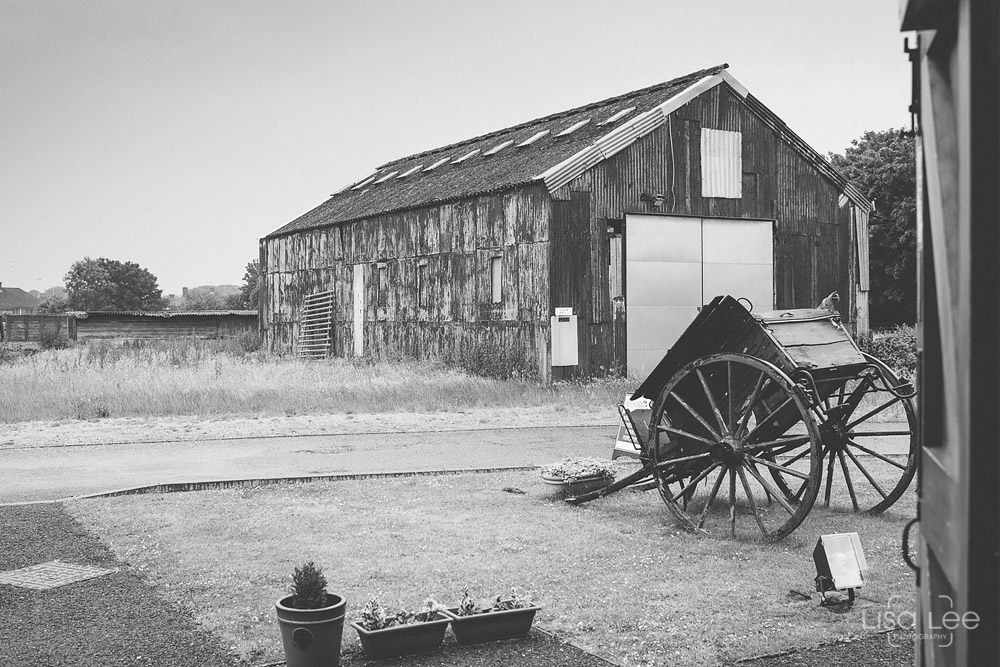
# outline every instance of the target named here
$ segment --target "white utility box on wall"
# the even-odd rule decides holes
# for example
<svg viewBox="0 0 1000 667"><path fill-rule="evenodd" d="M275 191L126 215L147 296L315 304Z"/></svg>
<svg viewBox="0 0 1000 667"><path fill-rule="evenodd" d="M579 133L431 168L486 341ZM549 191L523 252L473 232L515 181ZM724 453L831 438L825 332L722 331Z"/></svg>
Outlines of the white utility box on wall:
<svg viewBox="0 0 1000 667"><path fill-rule="evenodd" d="M572 308L555 308L555 315L551 317L551 358L553 367L578 365L578 347L577 316L572 314Z"/></svg>

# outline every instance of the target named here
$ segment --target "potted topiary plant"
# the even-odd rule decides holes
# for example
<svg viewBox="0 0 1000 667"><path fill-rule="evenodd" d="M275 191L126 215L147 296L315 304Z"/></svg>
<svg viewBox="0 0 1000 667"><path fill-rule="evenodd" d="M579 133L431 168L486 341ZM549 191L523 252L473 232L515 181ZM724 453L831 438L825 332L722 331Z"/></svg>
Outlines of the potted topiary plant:
<svg viewBox="0 0 1000 667"><path fill-rule="evenodd" d="M523 594L516 588L512 588L509 597L499 595L478 604L469 594L468 588L464 590L462 600L457 608L447 609L442 612L451 620L453 634L459 644L472 644L527 636L535 615L542 607L534 602L529 595Z"/></svg>
<svg viewBox="0 0 1000 667"><path fill-rule="evenodd" d="M416 653L432 651L441 645L449 619L443 614L444 607L431 599L426 600L422 609L416 612L402 610L391 615L376 597L371 597L362 608L359 620L351 623L357 632L365 653L372 659L381 659Z"/></svg>
<svg viewBox="0 0 1000 667"><path fill-rule="evenodd" d="M568 495L579 495L604 487L614 481L616 474L616 467L612 461L600 459L593 457L569 457L557 462L543 466L540 471L543 481L547 484L557 487Z"/></svg>
<svg viewBox="0 0 1000 667"><path fill-rule="evenodd" d="M276 601L276 611L281 631L287 667L337 667L340 662L341 643L346 606L345 598L326 592L327 581L320 568L311 561L294 569L291 594Z"/></svg>

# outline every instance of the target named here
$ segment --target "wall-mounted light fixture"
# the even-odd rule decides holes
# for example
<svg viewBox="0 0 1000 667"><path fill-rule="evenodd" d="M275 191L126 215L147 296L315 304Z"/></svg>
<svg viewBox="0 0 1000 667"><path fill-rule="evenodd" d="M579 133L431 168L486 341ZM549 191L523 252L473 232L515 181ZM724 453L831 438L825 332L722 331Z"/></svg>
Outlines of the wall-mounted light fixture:
<svg viewBox="0 0 1000 667"><path fill-rule="evenodd" d="M640 201L647 203L649 203L658 208L664 203L665 198L663 194L655 193L640 193Z"/></svg>
<svg viewBox="0 0 1000 667"><path fill-rule="evenodd" d="M817 591L823 595L823 606L833 603L827 601L825 593L829 591L847 591L849 603L855 601L855 589L863 587L869 571L859 538L857 533L840 533L820 536L813 553L817 574L815 579Z"/></svg>

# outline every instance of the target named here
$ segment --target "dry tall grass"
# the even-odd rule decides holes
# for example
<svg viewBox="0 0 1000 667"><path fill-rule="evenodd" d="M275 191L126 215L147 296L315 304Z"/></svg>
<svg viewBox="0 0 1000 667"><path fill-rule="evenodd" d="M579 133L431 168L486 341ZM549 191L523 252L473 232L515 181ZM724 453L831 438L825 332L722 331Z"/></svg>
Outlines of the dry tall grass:
<svg viewBox="0 0 1000 667"><path fill-rule="evenodd" d="M306 360L273 357L243 350L236 341L204 341L194 339L130 345L95 343L59 350L45 350L24 358L7 355L0 365L0 422L181 415L200 416L261 416L376 412L439 411L481 407L514 407L561 404L574 409L612 409L635 381L617 380L544 386L536 382L479 378L440 364L425 362L372 362L342 359Z"/></svg>

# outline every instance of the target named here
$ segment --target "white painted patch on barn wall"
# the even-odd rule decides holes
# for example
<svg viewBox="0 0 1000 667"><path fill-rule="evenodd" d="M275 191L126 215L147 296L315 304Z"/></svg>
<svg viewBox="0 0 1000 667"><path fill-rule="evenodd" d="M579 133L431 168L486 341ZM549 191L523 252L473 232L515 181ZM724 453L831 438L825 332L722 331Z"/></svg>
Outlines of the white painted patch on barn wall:
<svg viewBox="0 0 1000 667"><path fill-rule="evenodd" d="M696 315L702 303L701 274L701 219L675 216L628 215L625 223L626 285L626 343L629 372L643 378L653 368Z"/></svg>
<svg viewBox="0 0 1000 667"><path fill-rule="evenodd" d="M696 316L702 306L721 294L750 299L756 311L773 310L773 221L764 220L727 219L650 215L628 215L625 224L626 310L626 345L629 373L644 378L662 358Z"/></svg>
<svg viewBox="0 0 1000 667"><path fill-rule="evenodd" d="M754 311L761 312L774 310L773 221L704 218L702 229L703 255L703 300L706 304L719 295L730 295L736 298L743 297L751 301Z"/></svg>
<svg viewBox="0 0 1000 667"><path fill-rule="evenodd" d="M363 356L364 350L364 307L365 303L364 296L364 265L360 264L355 264L353 268L353 285L354 299L353 318L354 352L355 356Z"/></svg>
<svg viewBox="0 0 1000 667"><path fill-rule="evenodd" d="M740 132L727 131L701 128L702 197L742 198L742 136Z"/></svg>

